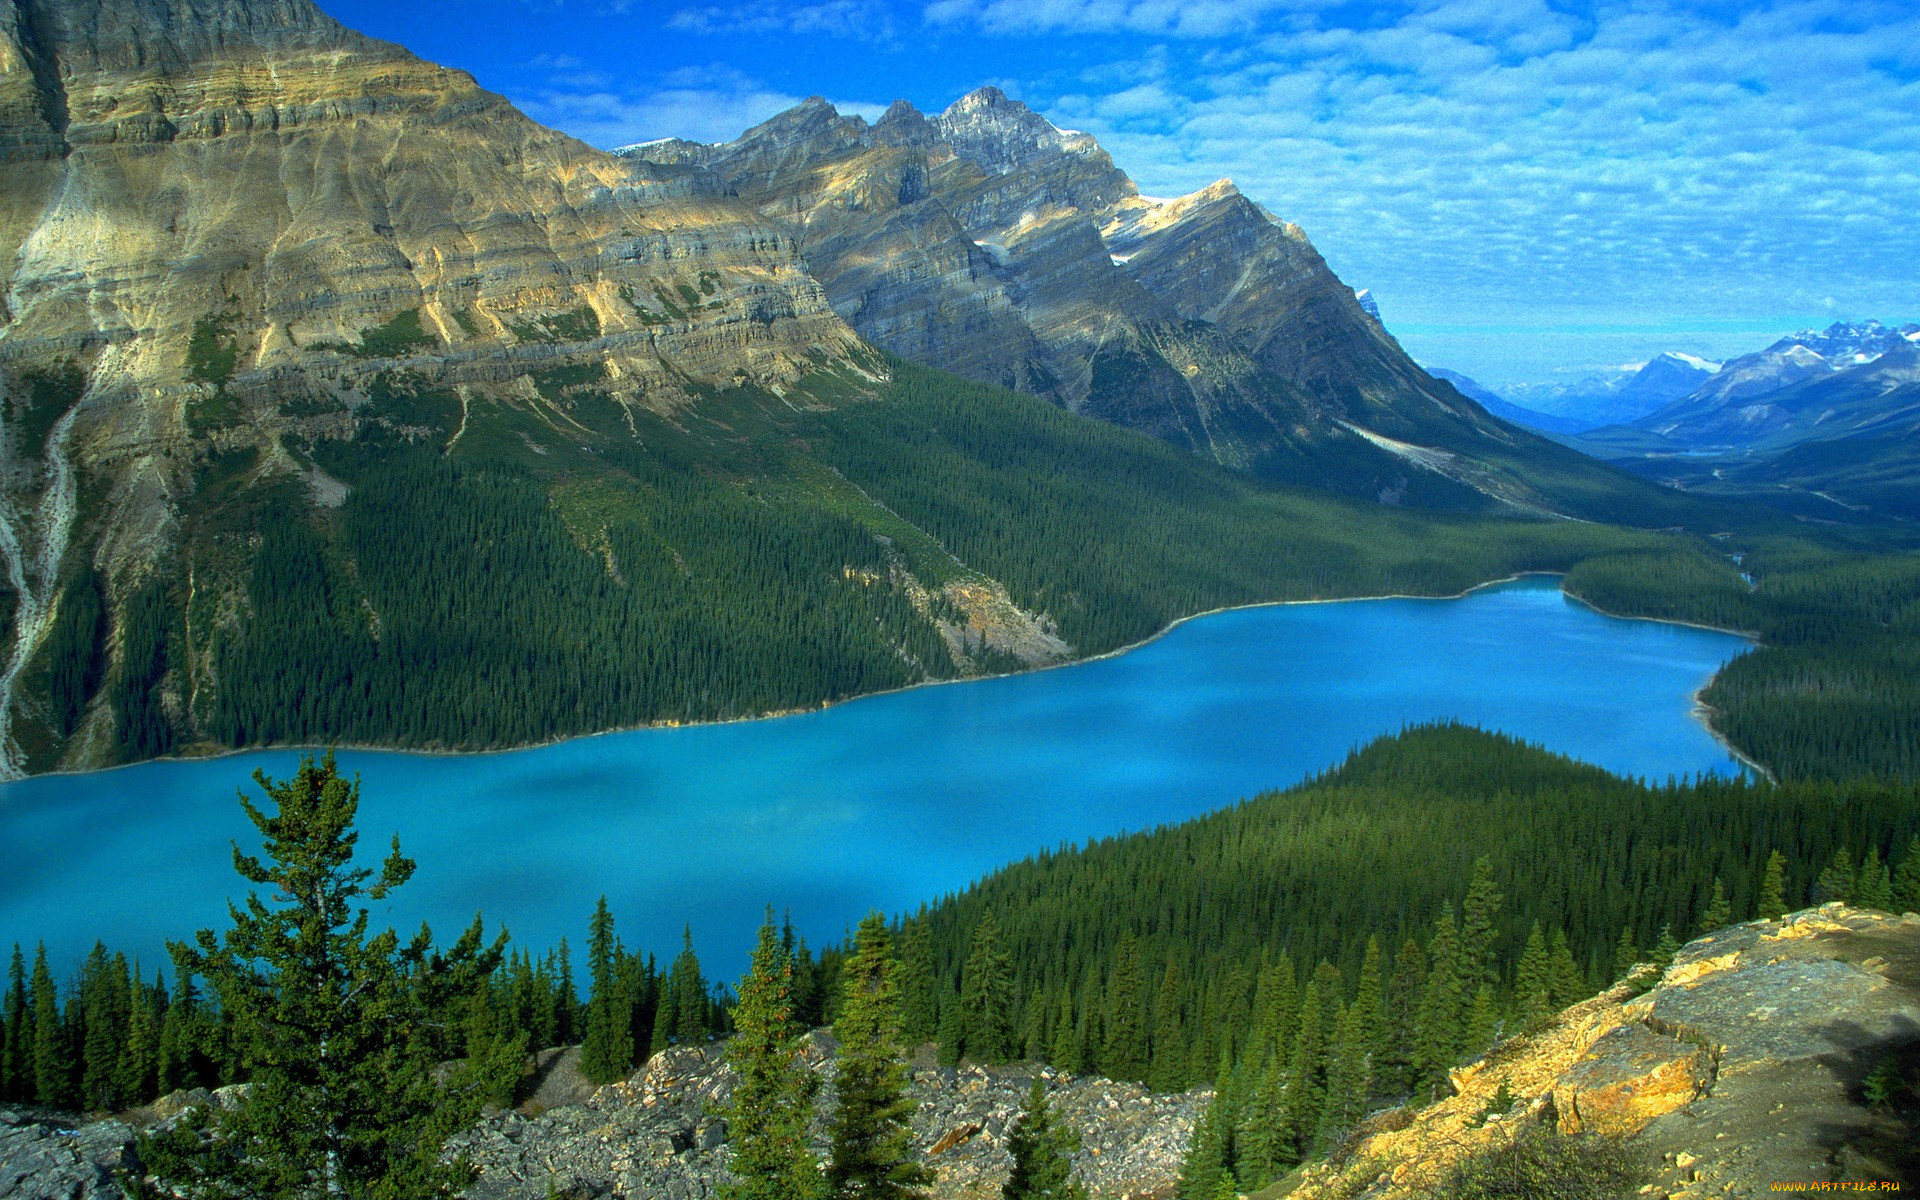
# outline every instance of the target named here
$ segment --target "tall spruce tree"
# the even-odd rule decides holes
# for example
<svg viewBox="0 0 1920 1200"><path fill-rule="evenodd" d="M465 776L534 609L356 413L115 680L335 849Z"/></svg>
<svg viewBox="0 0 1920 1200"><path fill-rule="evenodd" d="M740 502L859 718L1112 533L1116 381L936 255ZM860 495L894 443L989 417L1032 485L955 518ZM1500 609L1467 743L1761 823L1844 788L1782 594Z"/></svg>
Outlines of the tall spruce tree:
<svg viewBox="0 0 1920 1200"><path fill-rule="evenodd" d="M433 953L424 935L403 946L391 930L370 936L366 901L383 899L411 876L415 865L400 854L397 836L379 871L354 866L359 782L340 777L331 753L318 762L308 755L284 782L254 775L275 810L267 813L242 794L242 808L265 842L264 859L233 849L235 871L273 899L250 892L244 908L229 906L232 925L223 935L203 929L192 944L170 943L179 973L208 979L242 1041L253 1084L244 1104L217 1117L217 1137L209 1143L172 1142L161 1172L168 1185L193 1195L306 1198L318 1195L386 1200L454 1195L473 1175L463 1163L442 1161L445 1140L479 1115L481 1090L458 1079L436 1086L434 1049L422 1035L439 1016L422 1010L416 986L423 972L477 968L483 978L496 965L454 962Z"/></svg>
<svg viewBox="0 0 1920 1200"><path fill-rule="evenodd" d="M1848 901L1856 906L1884 910L1892 907L1892 893L1890 877L1886 866L1881 860L1878 847L1869 847L1868 854L1856 874L1854 886Z"/></svg>
<svg viewBox="0 0 1920 1200"><path fill-rule="evenodd" d="M1181 995L1178 969L1170 960L1163 974L1154 1009L1154 1026L1148 1084L1153 1091L1168 1093L1184 1090L1186 1061L1180 1005Z"/></svg>
<svg viewBox="0 0 1920 1200"><path fill-rule="evenodd" d="M0 1079L5 1079L4 1088L0 1090L0 1099L15 1101L28 1099L31 1094L30 1057L32 1041L31 1013L24 956L18 942L13 945L4 1001L0 1006L4 1013L4 1038L0 1038Z"/></svg>
<svg viewBox="0 0 1920 1200"><path fill-rule="evenodd" d="M910 921L903 926L900 934L901 953L902 1039L909 1046L916 1046L934 1039L938 1031L937 988L930 933L924 921Z"/></svg>
<svg viewBox="0 0 1920 1200"><path fill-rule="evenodd" d="M605 1084L624 1077L633 1067L635 1051L631 1030L630 1001L620 986L618 959L624 955L614 935L614 922L604 895L600 896L590 922L588 948L591 992L587 1006L586 1027L580 1062L582 1072L592 1083Z"/></svg>
<svg viewBox="0 0 1920 1200"><path fill-rule="evenodd" d="M792 957L782 943L769 906L734 1011L735 1036L727 1042L727 1059L740 1078L721 1113L728 1126L731 1180L720 1186L721 1200L820 1200L827 1195L826 1183L808 1146L807 1133L819 1082L804 1060L806 1027L797 1019L794 997L795 968Z"/></svg>
<svg viewBox="0 0 1920 1200"><path fill-rule="evenodd" d="M1049 1105L1044 1081L1036 1076L1031 1085L1027 1103L1008 1131L1007 1148L1012 1160L1009 1177L1002 1189L1002 1200L1085 1200L1085 1190L1071 1178L1071 1158L1078 1146L1078 1139L1065 1124L1057 1121Z"/></svg>
<svg viewBox="0 0 1920 1200"><path fill-rule="evenodd" d="M1137 944L1130 935L1123 935L1117 948L1106 994L1105 1019L1105 1039L1100 1065L1102 1071L1111 1078L1137 1082L1145 1079L1148 1062L1148 1041L1143 1019L1143 977Z"/></svg>
<svg viewBox="0 0 1920 1200"><path fill-rule="evenodd" d="M37 947L31 979L33 1032L30 1055L34 1102L47 1107L66 1107L71 1103L74 1087L65 1027L62 1021L57 992L48 964L44 942Z"/></svg>
<svg viewBox="0 0 1920 1200"><path fill-rule="evenodd" d="M1900 912L1920 911L1920 834L1911 839L1899 862L1895 867L1891 879L1891 893L1894 910Z"/></svg>
<svg viewBox="0 0 1920 1200"><path fill-rule="evenodd" d="M907 1076L899 1039L901 1020L897 977L886 921L876 912L868 914L856 930L853 952L842 968L842 1002L833 1030L840 1047L835 1083L838 1100L830 1124L830 1151L826 1174L833 1200L922 1200L933 1175L912 1157L910 1146L913 1101L906 1092Z"/></svg>
<svg viewBox="0 0 1920 1200"><path fill-rule="evenodd" d="M1014 998L1012 963L1002 944L999 928L991 913L986 913L977 925L963 969L958 1017L961 1031L961 1050L968 1058L980 1063L1006 1061L1014 1052Z"/></svg>
<svg viewBox="0 0 1920 1200"><path fill-rule="evenodd" d="M1444 902L1427 947L1428 970L1417 1015L1414 1046L1415 1090L1439 1095L1447 1084L1448 1071L1457 1059L1461 1043L1467 996L1461 972L1460 941L1451 906Z"/></svg>
<svg viewBox="0 0 1920 1200"><path fill-rule="evenodd" d="M1782 917L1788 910L1788 901L1786 897L1786 859L1779 850L1772 850L1770 854L1763 873L1758 902L1758 918L1772 920Z"/></svg>
<svg viewBox="0 0 1920 1200"><path fill-rule="evenodd" d="M1731 903L1724 884L1720 877L1716 875L1712 882L1711 894L1708 906L1703 912L1699 921L1697 933L1703 935L1714 932L1732 923L1732 912Z"/></svg>
<svg viewBox="0 0 1920 1200"><path fill-rule="evenodd" d="M1513 1004L1514 1026L1521 1032L1531 1031L1543 1024L1552 1011L1549 951L1540 923L1536 920L1532 925L1520 959L1515 970Z"/></svg>
<svg viewBox="0 0 1920 1200"><path fill-rule="evenodd" d="M1496 957L1497 919L1504 897L1495 883L1490 859L1483 856L1476 860L1461 912L1460 935L1460 976L1464 993L1471 999L1482 986L1494 987L1498 985L1498 961Z"/></svg>

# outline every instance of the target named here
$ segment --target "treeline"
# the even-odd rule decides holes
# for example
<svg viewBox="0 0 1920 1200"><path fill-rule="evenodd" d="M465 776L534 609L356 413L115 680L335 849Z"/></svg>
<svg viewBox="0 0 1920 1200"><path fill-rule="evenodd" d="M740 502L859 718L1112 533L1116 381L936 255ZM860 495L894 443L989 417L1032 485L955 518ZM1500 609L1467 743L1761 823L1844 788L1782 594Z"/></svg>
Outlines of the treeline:
<svg viewBox="0 0 1920 1200"><path fill-rule="evenodd" d="M1315 781L1176 826L1040 855L926 909L901 929L909 1035L937 1036L945 1057L1036 1058L1171 1090L1218 1081L1222 1108L1209 1119L1203 1198L1228 1169L1246 1191L1329 1142L1378 1103L1431 1092L1455 1063L1707 929L1828 899L1920 907L1920 808L1911 785L1704 780L1655 786L1619 778L1497 735L1451 726L1418 729L1370 745Z"/></svg>
<svg viewBox="0 0 1920 1200"><path fill-rule="evenodd" d="M482 1064L492 1100L511 1103L531 1050L584 1042L583 1071L598 1084L620 1079L667 1045L703 1042L730 1029L731 992L708 984L688 934L679 953L667 968L619 943L603 897L588 926L590 997L582 1002L574 985L571 949L566 941L538 957L499 938L488 944L478 918L449 948L433 951L431 931L423 927L410 944L421 949L407 970L419 1004L438 1018L420 1031L433 1062L463 1059ZM249 1080L255 1070L231 1015L188 973L155 971L145 978L139 965L97 943L70 979L58 980L41 945L29 966L20 946L15 944L0 1004L0 1100L82 1111L118 1111L182 1089L218 1087ZM822 978L810 952L788 930L788 950L805 968L810 1003L803 1015L820 1022Z"/></svg>
<svg viewBox="0 0 1920 1200"><path fill-rule="evenodd" d="M1755 633L1763 644L1725 667L1703 693L1716 729L1743 752L1780 777L1837 780L1863 775L1895 780L1920 781L1920 555L1894 545L1872 547L1892 535L1850 534L1870 548L1777 535L1729 539L1723 550L1682 548L1609 554L1584 560L1568 573L1566 589L1610 611L1700 622Z"/></svg>
<svg viewBox="0 0 1920 1200"><path fill-rule="evenodd" d="M820 428L815 451L861 488L934 538L966 564L1003 581L1021 606L1056 618L1063 636L1084 653L1102 652L1145 638L1179 617L1220 607L1262 601L1401 593L1447 595L1514 572L1563 570L1595 552L1655 549L1666 540L1658 535L1575 522L1435 515L1260 484L1160 442L912 364L898 363L886 402L849 405L815 418Z"/></svg>
<svg viewBox="0 0 1920 1200"><path fill-rule="evenodd" d="M90 703L110 707L115 754L130 761L206 738L223 745L348 742L467 748L521 744L613 727L782 711L965 671L1016 668L1003 647L973 642L958 668L934 621L965 622L937 587L973 569L1004 581L1023 608L1050 616L1080 653L1111 651L1196 611L1259 601L1390 593L1448 594L1520 570L1562 570L1595 553L1652 552L1669 536L1564 521L1423 514L1264 485L1137 434L906 363L881 396L801 410L756 393L713 394L672 419L619 407L586 379L537 377L533 408L475 404L389 372L370 381L367 419L351 441L290 441L289 447L350 486L339 508L317 507L298 480L259 474L253 450L208 457L181 520L197 583L155 576L99 613L104 589L89 572L68 586L42 671L53 754ZM917 601L901 569L935 591ZM116 669L103 679L107 647L118 641Z"/></svg>

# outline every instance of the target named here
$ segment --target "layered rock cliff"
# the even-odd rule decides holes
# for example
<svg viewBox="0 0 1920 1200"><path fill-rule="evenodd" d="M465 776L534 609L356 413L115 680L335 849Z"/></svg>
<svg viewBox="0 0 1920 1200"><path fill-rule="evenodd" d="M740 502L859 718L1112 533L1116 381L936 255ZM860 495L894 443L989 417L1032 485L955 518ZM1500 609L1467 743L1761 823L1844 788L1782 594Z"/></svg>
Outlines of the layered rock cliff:
<svg viewBox="0 0 1920 1200"><path fill-rule="evenodd" d="M100 568L116 605L180 547L183 516L210 455L255 452L259 478L305 476L319 501L337 503L343 489L287 449L292 442L347 438L380 412L369 385L384 372L510 407L541 408L532 374L575 371L628 410L672 411L703 389L753 383L779 391L809 370L874 361L801 265L792 237L697 173L615 158L532 122L469 78L345 29L305 0L4 0L0 5L0 383L7 400L0 454L0 547L11 628L0 672L0 774L16 772L30 755L16 730L14 694L50 631L61 586L87 563ZM201 582L232 592L233 576Z"/></svg>
<svg viewBox="0 0 1920 1200"><path fill-rule="evenodd" d="M1369 497L1468 507L1488 501L1554 508L1515 460L1566 456L1501 423L1419 369L1335 276L1301 231L1249 200L1227 179L1174 201L1145 197L1090 136L1058 128L990 86L971 93L932 118L899 101L872 125L815 98L715 147L668 139L625 149L626 157L666 165L696 165L789 231L838 312L867 339L894 354L1052 399L1070 409L1136 428L1238 468Z"/></svg>

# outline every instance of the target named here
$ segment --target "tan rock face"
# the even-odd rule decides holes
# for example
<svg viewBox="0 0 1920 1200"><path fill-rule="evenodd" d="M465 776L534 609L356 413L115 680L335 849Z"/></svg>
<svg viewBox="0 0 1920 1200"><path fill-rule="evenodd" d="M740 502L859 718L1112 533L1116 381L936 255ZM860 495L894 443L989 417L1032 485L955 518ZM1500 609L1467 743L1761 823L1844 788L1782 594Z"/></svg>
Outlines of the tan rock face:
<svg viewBox="0 0 1920 1200"><path fill-rule="evenodd" d="M351 437L376 373L400 368L469 399L532 406L534 371L589 370L618 405L672 410L706 387L755 384L779 390L819 367L879 369L800 262L793 238L692 171L620 160L535 124L469 78L347 30L303 0L0 0L0 385L8 416L0 440L0 567L18 602L0 659L0 776L20 770L13 686L46 637L71 545L83 546L120 597L178 547L182 506L208 453L257 449L264 473L302 473L280 438ZM308 474L317 501L339 504L339 485ZM78 390L42 385L73 368Z"/></svg>
<svg viewBox="0 0 1920 1200"><path fill-rule="evenodd" d="M1618 1026L1602 1037L1556 1081L1551 1093L1561 1134L1591 1132L1613 1137L1634 1133L1656 1117L1678 1109L1702 1094L1713 1077L1713 1061L1707 1050L1655 1032L1643 1023Z"/></svg>
<svg viewBox="0 0 1920 1200"><path fill-rule="evenodd" d="M784 238L744 207L691 185L681 174L619 161L529 121L468 78L343 29L304 3L253 3L183 5L178 30L156 31L117 6L9 6L4 49L9 184L0 195L12 270L0 354L15 363L58 351L97 352L110 347L124 381L142 390L182 380L194 322L230 312L238 382L341 359L326 343L357 344L362 333L418 308L423 339L384 357L445 359L451 376L491 383L526 361L591 346L636 397L674 380L790 379L815 345L838 355L854 345ZM129 29L120 43L89 31Z"/></svg>
<svg viewBox="0 0 1920 1200"><path fill-rule="evenodd" d="M1685 946L1654 988L1640 995L1623 986L1567 1010L1546 1030L1499 1044L1485 1059L1453 1073L1457 1095L1392 1122L1395 1128L1360 1137L1345 1162L1311 1169L1295 1198L1366 1197L1370 1200L1431 1195L1462 1156L1507 1144L1522 1122L1553 1120L1559 1132L1628 1139L1659 1167L1653 1195L1763 1195L1774 1181L1836 1183L1898 1180L1916 1166L1911 1106L1869 1104L1862 1084L1871 1072L1896 1068L1910 1077L1920 1014L1920 919L1827 905L1775 922L1754 922L1729 928ZM1521 1102L1505 1119L1479 1120L1503 1081Z"/></svg>

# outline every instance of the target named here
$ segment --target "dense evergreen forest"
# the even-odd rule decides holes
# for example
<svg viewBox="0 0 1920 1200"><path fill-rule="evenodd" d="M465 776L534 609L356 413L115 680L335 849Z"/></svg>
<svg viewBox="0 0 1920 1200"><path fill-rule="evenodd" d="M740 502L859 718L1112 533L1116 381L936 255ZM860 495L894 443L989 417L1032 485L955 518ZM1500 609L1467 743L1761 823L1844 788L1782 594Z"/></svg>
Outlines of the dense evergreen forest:
<svg viewBox="0 0 1920 1200"><path fill-rule="evenodd" d="M182 558L109 598L106 582L84 568L62 590L57 623L24 686L46 697L47 736L22 735L39 766L91 708L107 718L95 741L126 761L198 746L341 742L484 748L650 722L712 719L801 708L863 692L1019 665L985 638L942 638L968 620L942 586L993 578L1083 655L1114 650L1199 610L1266 600L1395 593L1448 594L1522 570L1563 570L1598 553L1658 553L1671 536L1554 519L1426 514L1259 484L1138 434L898 362L880 394L825 393L797 406L758 392L716 393L670 418L613 404L590 371L549 372L534 378L539 404L472 406L405 374L376 375L353 438L284 438L285 454L348 485L339 506L316 505L307 483L244 449L205 457L182 519Z"/></svg>
<svg viewBox="0 0 1920 1200"><path fill-rule="evenodd" d="M1037 855L893 924L889 953L903 1044L934 1041L945 1061L1035 1059L1173 1090L1213 1082L1218 1095L1194 1145L1186 1195L1212 1198L1224 1176L1248 1190L1335 1142L1349 1125L1378 1106L1443 1090L1446 1070L1705 930L1833 898L1882 908L1920 908L1920 797L1910 783L1720 780L1644 784L1472 728L1435 725L1380 739L1314 780L1184 824ZM498 1103L514 1098L530 1048L579 1041L590 1078L615 1080L664 1046L728 1033L739 1012L731 989L710 982L688 938L668 966L621 944L604 901L586 923L583 962L564 943L540 954L486 939L479 919L443 951L426 931L386 949L409 1003L433 1014L412 1051L425 1062L467 1061L470 1084ZM205 990L183 945L172 982L98 945L75 970L15 947L0 1000L0 1099L98 1111L126 1107L172 1090L249 1079L259 1070L244 1022ZM787 929L774 931L785 1013L802 1030L841 1019L850 950L811 951ZM589 985L584 1003L574 989L576 967Z"/></svg>
<svg viewBox="0 0 1920 1200"><path fill-rule="evenodd" d="M1193 611L1264 600L1386 593L1448 594L1519 570L1565 571L1567 590L1608 611L1744 629L1760 639L1704 692L1717 728L1769 778L1636 783L1468 728L1420 728L1375 743L1313 781L1182 825L1037 855L893 924L901 1037L978 1061L1031 1057L1166 1088L1218 1085L1182 1194L1211 1200L1224 1179L1251 1189L1326 1146L1374 1106L1433 1094L1450 1066L1708 928L1827 899L1920 908L1920 558L1902 529L1814 529L1679 501L1621 515L1661 530L1553 519L1413 513L1255 483L1156 442L1019 397L898 363L884 396L795 405L729 392L673 418L617 411L586 376L540 380L546 416L502 408L479 421L420 381L383 376L353 440L289 441L287 453L349 484L343 504L326 508L247 450L204 460L178 578L159 572L122 590L89 568L72 575L31 678L58 737L91 720L123 760L207 745L353 741L480 748L623 725L801 708L864 691L1012 666L999 648L947 641L937 623L964 621L940 586L990 577L1084 655L1126 645ZM620 944L604 906L585 924L585 955L486 943L479 923L441 953L423 936L393 949L396 977L435 1019L414 1051L425 1061L468 1060L492 1100L512 1099L529 1048L580 1041L591 1077L613 1080L663 1046L731 1030L736 1000L704 974L689 941L667 965ZM189 970L166 975L101 947L75 965L15 948L0 998L0 1098L94 1111L254 1075L244 1023ZM809 1027L836 1020L851 947L811 951L787 929L774 947L792 1020ZM566 450L555 413L586 431Z"/></svg>
<svg viewBox="0 0 1920 1200"><path fill-rule="evenodd" d="M1082 655L1124 647L1193 612L1260 601L1380 594L1449 594L1520 571L1567 571L1567 589L1608 610L1750 630L1763 644L1725 670L1707 694L1717 728L1747 756L1781 778L1916 777L1920 764L1920 557L1900 529L1805 529L1765 510L1740 510L1628 489L1602 506L1622 526L1542 517L1423 513L1258 483L1151 439L1013 394L896 361L878 396L826 378L804 405L748 391L716 393L671 418L614 405L591 371L548 372L535 378L538 406L476 406L403 374L377 375L353 438L287 439L287 452L348 484L343 504L316 507L306 485L243 449L206 458L183 520L183 560L110 597L108 582L84 566L63 587L54 627L22 686L35 697L22 742L39 765L94 712L105 717L92 743L127 761L197 746L341 742L483 749L617 727L791 710L914 682L1018 667L1006 650L973 633L944 585L995 579Z"/></svg>
<svg viewBox="0 0 1920 1200"><path fill-rule="evenodd" d="M939 1038L944 1053L985 1058L1032 1057L1171 1090L1216 1081L1220 1098L1197 1147L1191 1196L1210 1200L1223 1170L1248 1191L1318 1150L1379 1105L1444 1090L1446 1069L1707 930L1833 898L1890 909L1920 907L1920 797L1911 784L1702 780L1649 786L1469 727L1423 727L1372 744L1313 781L1177 826L1038 855L920 912L903 930L910 1034Z"/></svg>

